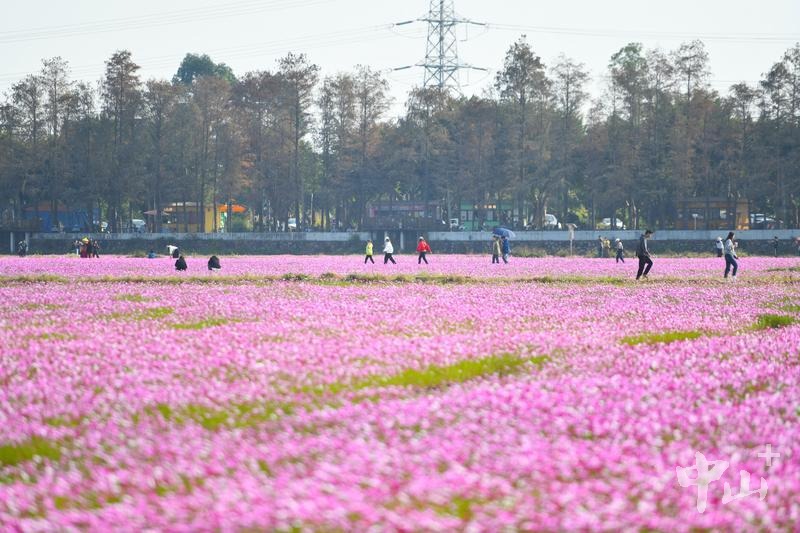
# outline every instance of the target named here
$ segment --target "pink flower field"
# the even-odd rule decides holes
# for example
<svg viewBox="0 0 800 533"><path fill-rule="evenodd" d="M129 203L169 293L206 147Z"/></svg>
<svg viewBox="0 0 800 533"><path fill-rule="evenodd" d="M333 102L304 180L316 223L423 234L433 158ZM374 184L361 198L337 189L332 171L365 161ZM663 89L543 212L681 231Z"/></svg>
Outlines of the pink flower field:
<svg viewBox="0 0 800 533"><path fill-rule="evenodd" d="M0 259L0 509L0 531L276 530L377 531L621 530L626 531L798 531L800 513L800 259L742 258L737 282L722 282L722 259L656 259L650 280L635 282L635 259L619 266L611 259L513 259L509 265L491 265L488 256L431 255L429 266L417 266L415 256L399 255L397 266L363 265L363 256L222 257L222 272L208 273L204 257L188 257L189 271L177 274L170 259L38 257Z"/></svg>

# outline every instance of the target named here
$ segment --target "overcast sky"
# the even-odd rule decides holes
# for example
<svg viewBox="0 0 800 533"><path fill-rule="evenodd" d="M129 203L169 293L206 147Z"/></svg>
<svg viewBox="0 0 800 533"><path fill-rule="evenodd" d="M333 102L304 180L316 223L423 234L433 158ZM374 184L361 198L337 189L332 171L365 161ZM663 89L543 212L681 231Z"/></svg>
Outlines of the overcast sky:
<svg viewBox="0 0 800 533"><path fill-rule="evenodd" d="M186 52L208 53L214 61L228 63L237 75L256 69L274 69L278 59L290 51L304 52L327 74L348 70L361 63L386 72L396 101L393 112L399 113L408 90L422 81L421 69L391 70L421 61L425 53L426 24L419 23L392 28L392 23L423 17L431 4L428 0L216 0L127 1L109 0L31 0L19 2L4 1L0 32L0 93L6 93L14 82L40 69L42 58L59 55L70 62L73 78L94 82L102 76L105 61L115 50L130 49L143 77L171 78ZM465 18L490 24L486 27L461 27L458 53L462 62L490 69L488 73L476 71L461 76L464 94L478 93L491 83L509 45L524 33L536 53L549 65L562 53L586 65L594 77L589 92L599 95L609 57L628 42L639 41L650 47L674 49L683 41L699 38L705 41L710 57L712 86L722 92L738 80L753 83L796 42L800 41L800 0L670 0L661 2L636 0L558 0L545 2L534 0L455 0L456 13Z"/></svg>

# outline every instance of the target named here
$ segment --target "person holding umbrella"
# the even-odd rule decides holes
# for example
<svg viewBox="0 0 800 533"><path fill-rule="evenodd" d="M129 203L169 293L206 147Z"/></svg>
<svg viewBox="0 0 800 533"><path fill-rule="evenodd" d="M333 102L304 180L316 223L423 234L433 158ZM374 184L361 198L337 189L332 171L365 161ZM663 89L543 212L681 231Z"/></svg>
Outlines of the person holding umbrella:
<svg viewBox="0 0 800 533"><path fill-rule="evenodd" d="M640 237L636 250L636 255L639 260L639 265L636 277L636 281L642 277L646 279L650 270L652 267L653 263L647 247L647 241L653 233L652 231L648 229Z"/></svg>
<svg viewBox="0 0 800 533"><path fill-rule="evenodd" d="M418 240L418 245L416 250L419 254L418 259L418 265L423 261L428 264L426 257L426 253L432 253L431 249L429 245L425 240L421 235Z"/></svg>
<svg viewBox="0 0 800 533"><path fill-rule="evenodd" d="M508 236L503 235L501 239L502 241L501 245L502 253L502 258L505 264L508 264L508 258L510 254L510 241Z"/></svg>

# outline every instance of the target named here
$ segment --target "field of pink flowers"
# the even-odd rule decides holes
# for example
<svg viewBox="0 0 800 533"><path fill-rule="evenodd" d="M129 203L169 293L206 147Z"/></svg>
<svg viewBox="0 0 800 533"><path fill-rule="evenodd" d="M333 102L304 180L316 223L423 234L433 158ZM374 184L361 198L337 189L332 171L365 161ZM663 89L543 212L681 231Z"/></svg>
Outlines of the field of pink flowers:
<svg viewBox="0 0 800 533"><path fill-rule="evenodd" d="M204 258L188 258L189 272L177 275L170 259L31 257L0 260L0 530L366 530L737 530L797 530L800 517L800 260L747 257L736 283L723 283L719 259L657 259L650 280L636 283L634 261L619 266L609 259L513 259L510 265L490 265L487 257L432 255L430 266L417 266L415 257L401 255L398 267L364 266L361 257L222 257L222 272L208 273ZM707 506L699 512L698 486L683 487L675 469L698 466L696 452L715 462L699 483L708 490ZM764 452L781 455L766 461ZM751 476L747 487L740 472Z"/></svg>

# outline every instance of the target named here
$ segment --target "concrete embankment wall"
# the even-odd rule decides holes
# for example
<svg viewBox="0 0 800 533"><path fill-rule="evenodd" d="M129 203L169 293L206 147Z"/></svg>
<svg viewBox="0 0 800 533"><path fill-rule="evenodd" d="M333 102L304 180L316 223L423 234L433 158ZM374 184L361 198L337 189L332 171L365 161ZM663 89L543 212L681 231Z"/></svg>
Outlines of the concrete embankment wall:
<svg viewBox="0 0 800 533"><path fill-rule="evenodd" d="M294 254L362 254L366 240L371 238L375 243L375 254L381 253L384 236L389 234L397 252L413 252L419 233L408 231L386 232L326 233L320 232L197 234L95 234L86 236L99 240L102 253L123 254L143 254L152 249L160 254L165 253L167 244L177 245L186 254L251 255ZM649 245L654 254L713 253L713 246L717 236L725 238L726 232L698 230L694 231L665 230L656 232ZM519 255L570 255L569 233L565 231L520 231L512 241L512 253ZM794 239L800 235L800 230L750 230L737 232L736 237L740 252L753 255L772 255L774 251L772 240L775 235L779 237L779 255L797 255ZM431 232L424 234L436 253L490 253L491 232ZM596 255L599 235L614 241L616 237L623 241L628 256L632 255L641 232L633 230L617 231L576 231L572 243L572 254L577 255ZM59 254L70 253L74 239L85 235L37 233L30 235L30 253Z"/></svg>

